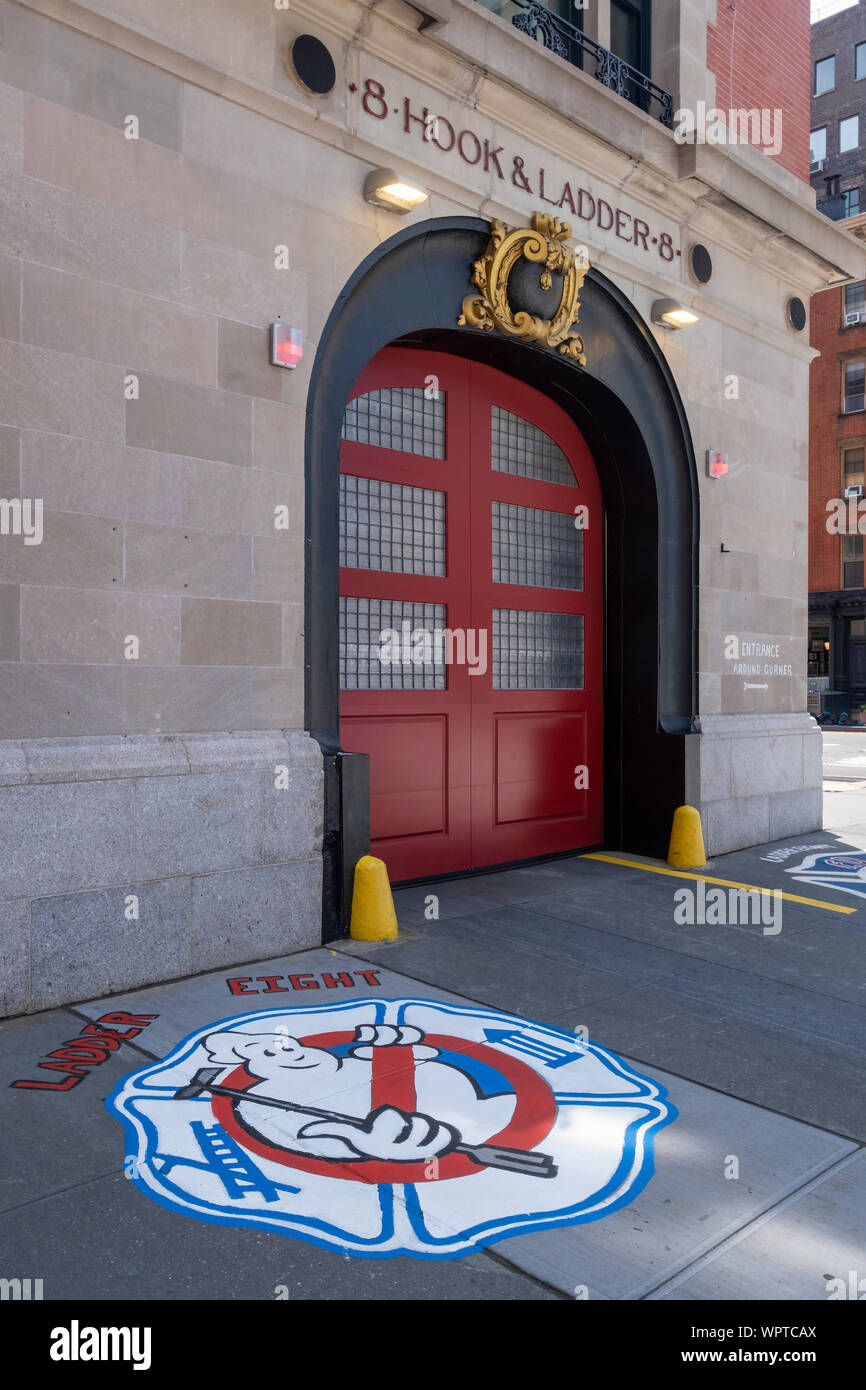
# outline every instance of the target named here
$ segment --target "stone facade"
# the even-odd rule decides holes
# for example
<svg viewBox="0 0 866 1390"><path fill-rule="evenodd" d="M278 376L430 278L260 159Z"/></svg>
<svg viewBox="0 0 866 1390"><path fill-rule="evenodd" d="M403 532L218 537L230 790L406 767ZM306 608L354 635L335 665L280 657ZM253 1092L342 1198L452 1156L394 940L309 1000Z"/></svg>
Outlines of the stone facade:
<svg viewBox="0 0 866 1390"><path fill-rule="evenodd" d="M3 921L0 949L3 1012L13 1013L49 1007L106 990L116 991L310 945L321 938L322 763L315 744L302 734L273 732L221 736L202 734L4 741L0 777L0 898Z"/></svg>
<svg viewBox="0 0 866 1390"><path fill-rule="evenodd" d="M653 328L685 404L701 475L699 711L687 772L712 853L818 826L819 737L805 710L808 340L787 325L786 302L863 272L863 248L816 214L810 187L754 149L678 145L669 130L471 0L293 0L289 9L264 0L108 0L96 7L68 0L0 2L0 480L5 498L43 499L43 542L0 537L0 709L3 956L7 1012L19 1012L318 943L321 931L322 753L304 729L304 436L306 395L319 339L347 281L368 254L409 225L457 214L520 223L572 179L654 227L671 257L594 222L574 225L596 265L649 321L654 299L672 294L695 308L701 322L679 334ZM715 96L707 59L707 0L682 0L659 32L660 77L680 96ZM366 172L393 161L427 186L430 201L403 220L362 200ZM779 646L793 673L748 692L726 656L725 637ZM333 91L313 97L292 71L289 47L300 32L323 39L337 66ZM527 188L473 145L423 138L423 108L486 147L520 153L534 172ZM278 319L304 331L304 361L292 372L268 365L267 327ZM715 275L703 288L688 275L688 247L697 240L711 248ZM710 481L700 465L707 447L729 452L730 477ZM369 96L371 79L387 93L386 112ZM439 21L419 31L419 9Z"/></svg>

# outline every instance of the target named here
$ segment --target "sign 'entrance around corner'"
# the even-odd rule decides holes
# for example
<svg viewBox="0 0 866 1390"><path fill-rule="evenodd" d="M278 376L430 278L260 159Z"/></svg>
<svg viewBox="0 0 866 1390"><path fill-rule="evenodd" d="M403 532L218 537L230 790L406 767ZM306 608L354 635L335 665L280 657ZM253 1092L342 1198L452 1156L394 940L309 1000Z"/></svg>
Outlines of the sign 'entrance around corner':
<svg viewBox="0 0 866 1390"><path fill-rule="evenodd" d="M219 1020L182 1040L167 1057L124 1078L105 1103L126 1127L125 1174L153 1201L201 1220L284 1233L342 1253L372 1257L453 1258L512 1235L594 1220L630 1202L653 1175L653 1135L677 1115L661 1087L636 1073L606 1049L553 1028L494 1011L425 999L374 999L270 1010Z"/></svg>

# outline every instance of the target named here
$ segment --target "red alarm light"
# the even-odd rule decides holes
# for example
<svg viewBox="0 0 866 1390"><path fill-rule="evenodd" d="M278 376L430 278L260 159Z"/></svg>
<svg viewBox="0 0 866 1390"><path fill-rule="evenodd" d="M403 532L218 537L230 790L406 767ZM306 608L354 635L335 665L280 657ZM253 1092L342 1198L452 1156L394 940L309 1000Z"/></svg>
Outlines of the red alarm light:
<svg viewBox="0 0 866 1390"><path fill-rule="evenodd" d="M290 327L281 323L271 323L270 328L270 361L272 365L288 368L295 368L302 359L303 355L303 333L301 329Z"/></svg>
<svg viewBox="0 0 866 1390"><path fill-rule="evenodd" d="M720 478L725 476L728 472L728 458L727 454L719 451L708 449L706 454L707 470L708 476L712 478Z"/></svg>

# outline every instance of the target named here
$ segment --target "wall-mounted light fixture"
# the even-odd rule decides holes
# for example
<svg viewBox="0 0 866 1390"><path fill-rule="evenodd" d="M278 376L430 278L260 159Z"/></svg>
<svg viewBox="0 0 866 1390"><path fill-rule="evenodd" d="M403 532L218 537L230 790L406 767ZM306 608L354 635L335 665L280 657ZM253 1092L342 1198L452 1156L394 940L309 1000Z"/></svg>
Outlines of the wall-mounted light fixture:
<svg viewBox="0 0 866 1390"><path fill-rule="evenodd" d="M698 315L693 311L672 298L657 299L653 304L651 312L651 320L653 324L671 329L677 329L700 321Z"/></svg>
<svg viewBox="0 0 866 1390"><path fill-rule="evenodd" d="M377 168L369 173L365 179L363 195L366 202L402 214L409 212L427 199L428 195L425 189L413 180L403 176L393 169Z"/></svg>
<svg viewBox="0 0 866 1390"><path fill-rule="evenodd" d="M272 365L288 368L295 368L303 358L303 331L278 322L270 324L270 347L269 360Z"/></svg>

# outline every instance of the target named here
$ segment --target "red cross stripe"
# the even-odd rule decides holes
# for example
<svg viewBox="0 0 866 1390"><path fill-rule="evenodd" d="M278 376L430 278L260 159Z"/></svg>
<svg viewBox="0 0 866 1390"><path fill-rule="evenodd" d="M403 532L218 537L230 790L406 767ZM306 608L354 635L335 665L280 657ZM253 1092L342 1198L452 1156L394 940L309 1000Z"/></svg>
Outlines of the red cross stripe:
<svg viewBox="0 0 866 1390"><path fill-rule="evenodd" d="M373 1184L419 1183L480 1174L486 1170L461 1153L449 1153L437 1161L406 1163L359 1159L327 1160L299 1155L276 1147L246 1129L237 1117L237 1100L217 1094L212 1097L212 1111L227 1132L251 1153L297 1170L328 1177ZM426 1035L425 1045L478 1058L502 1074L515 1094L515 1109L507 1126L484 1142L527 1150L539 1144L551 1130L556 1116L556 1102L548 1084L529 1065L486 1044L446 1035ZM411 1045L372 1047L371 1110L387 1104L411 1113L416 1108L414 1051ZM327 1049L355 1042L355 1031L315 1035L299 1039L304 1046ZM225 1078L224 1086L236 1090L246 1090L258 1080L241 1066ZM460 1115L441 1114L434 1117L459 1129Z"/></svg>
<svg viewBox="0 0 866 1390"><path fill-rule="evenodd" d="M409 1045L372 1047L371 1109L375 1110L382 1106L391 1106L412 1114L416 1108L415 1067L414 1048Z"/></svg>

